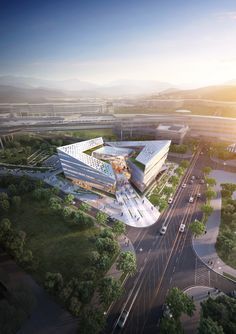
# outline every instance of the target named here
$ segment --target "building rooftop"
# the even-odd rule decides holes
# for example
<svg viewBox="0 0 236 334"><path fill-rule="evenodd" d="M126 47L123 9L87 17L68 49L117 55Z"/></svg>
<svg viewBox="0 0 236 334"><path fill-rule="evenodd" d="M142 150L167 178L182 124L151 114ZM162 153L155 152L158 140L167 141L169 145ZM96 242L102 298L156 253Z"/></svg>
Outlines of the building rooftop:
<svg viewBox="0 0 236 334"><path fill-rule="evenodd" d="M102 137L97 138L72 144L64 146L57 148L58 152L63 152L72 157L80 161L102 173L110 177L115 179L115 176L112 167L109 163L104 162L89 155L84 153L83 152L104 144Z"/></svg>
<svg viewBox="0 0 236 334"><path fill-rule="evenodd" d="M162 131L179 132L179 133L184 132L188 129L188 126L181 124L160 124L157 126L157 130Z"/></svg>
<svg viewBox="0 0 236 334"><path fill-rule="evenodd" d="M114 156L127 156L133 152L133 150L132 149L124 148L115 147L109 146L104 146L92 152L105 155Z"/></svg>
<svg viewBox="0 0 236 334"><path fill-rule="evenodd" d="M107 145L118 147L139 148L141 149L141 152L136 156L136 160L141 163L145 166L152 160L152 158L168 145L170 144L170 140L155 140L151 141L126 141L112 142L108 142Z"/></svg>

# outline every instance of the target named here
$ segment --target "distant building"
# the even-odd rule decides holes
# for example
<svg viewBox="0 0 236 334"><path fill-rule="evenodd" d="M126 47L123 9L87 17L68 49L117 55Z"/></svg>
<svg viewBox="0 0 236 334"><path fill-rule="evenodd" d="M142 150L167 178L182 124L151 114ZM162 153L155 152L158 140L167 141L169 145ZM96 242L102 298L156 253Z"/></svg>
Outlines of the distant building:
<svg viewBox="0 0 236 334"><path fill-rule="evenodd" d="M185 125L179 124L159 124L156 129L156 139L169 139L175 144L180 144L184 141L183 140L189 129L189 127Z"/></svg>
<svg viewBox="0 0 236 334"><path fill-rule="evenodd" d="M236 154L236 143L229 145L227 148L228 151L232 153Z"/></svg>
<svg viewBox="0 0 236 334"><path fill-rule="evenodd" d="M76 184L87 189L98 189L110 193L115 193L116 189L117 183L130 180L142 193L153 182L162 169L168 153L171 141L128 141L110 142L104 143L102 137L97 138L57 148L59 158L64 174Z"/></svg>

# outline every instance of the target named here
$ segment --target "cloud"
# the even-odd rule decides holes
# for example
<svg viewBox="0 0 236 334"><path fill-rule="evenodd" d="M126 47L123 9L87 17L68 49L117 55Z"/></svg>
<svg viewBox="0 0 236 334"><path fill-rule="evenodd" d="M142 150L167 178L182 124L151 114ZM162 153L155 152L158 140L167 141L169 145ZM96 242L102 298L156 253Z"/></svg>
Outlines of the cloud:
<svg viewBox="0 0 236 334"><path fill-rule="evenodd" d="M217 13L215 14L216 18L217 18L221 21L232 20L232 21L236 21L236 11L229 11L225 12Z"/></svg>

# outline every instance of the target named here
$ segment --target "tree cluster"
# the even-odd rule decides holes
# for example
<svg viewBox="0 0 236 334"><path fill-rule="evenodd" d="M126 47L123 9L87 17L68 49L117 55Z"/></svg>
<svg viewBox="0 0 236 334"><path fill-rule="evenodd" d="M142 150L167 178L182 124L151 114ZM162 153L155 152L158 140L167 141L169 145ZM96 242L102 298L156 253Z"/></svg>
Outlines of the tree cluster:
<svg viewBox="0 0 236 334"><path fill-rule="evenodd" d="M235 321L236 309L236 300L227 296L222 295L214 299L209 298L205 301L201 303L201 318L198 330L198 334L224 334L222 333L229 334L236 333L236 325Z"/></svg>

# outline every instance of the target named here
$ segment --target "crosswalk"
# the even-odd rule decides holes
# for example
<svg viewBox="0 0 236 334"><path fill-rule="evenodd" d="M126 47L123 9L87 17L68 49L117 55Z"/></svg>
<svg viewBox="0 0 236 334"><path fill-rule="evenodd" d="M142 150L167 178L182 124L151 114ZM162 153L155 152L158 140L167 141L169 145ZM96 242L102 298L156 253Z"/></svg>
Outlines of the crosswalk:
<svg viewBox="0 0 236 334"><path fill-rule="evenodd" d="M196 285L203 286L208 286L210 285L211 273L210 269L205 265L196 257L195 266L195 280L194 284Z"/></svg>

